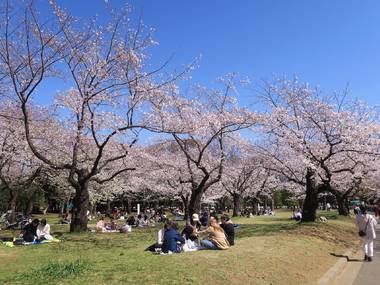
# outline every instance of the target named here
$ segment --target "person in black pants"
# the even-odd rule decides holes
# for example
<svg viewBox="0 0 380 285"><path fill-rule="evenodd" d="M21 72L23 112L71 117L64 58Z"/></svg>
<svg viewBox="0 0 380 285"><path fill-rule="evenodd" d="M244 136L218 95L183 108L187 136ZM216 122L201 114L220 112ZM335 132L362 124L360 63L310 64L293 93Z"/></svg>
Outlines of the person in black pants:
<svg viewBox="0 0 380 285"><path fill-rule="evenodd" d="M227 214L221 216L221 222L222 220L221 226L223 229L225 233L227 239L231 246L235 245L234 244L234 238L235 234L234 225Z"/></svg>
<svg viewBox="0 0 380 285"><path fill-rule="evenodd" d="M22 233L22 237L25 242L33 242L37 237L37 228L39 224L39 220L38 219L34 219L31 223L27 224L23 229Z"/></svg>

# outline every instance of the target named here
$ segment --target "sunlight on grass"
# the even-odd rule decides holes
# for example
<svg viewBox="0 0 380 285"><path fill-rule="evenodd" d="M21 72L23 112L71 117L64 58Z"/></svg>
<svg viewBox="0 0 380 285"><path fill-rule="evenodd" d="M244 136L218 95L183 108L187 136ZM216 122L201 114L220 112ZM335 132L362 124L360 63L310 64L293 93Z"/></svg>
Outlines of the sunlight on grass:
<svg viewBox="0 0 380 285"><path fill-rule="evenodd" d="M303 284L316 281L336 260L330 253L342 253L349 247L355 246L357 241L353 218L340 217L333 212L319 214L329 217L327 223L318 222L303 224L290 220L291 211L278 211L277 216L256 216L252 218L233 217L234 222L240 224L241 228L236 231L236 245L227 251L203 251L167 256L154 255L143 250L155 241L157 231L162 225L147 229L134 229L131 234L108 233L90 233L72 234L68 233L68 226L53 225L56 220L53 215L47 216L54 233L60 235L61 243L53 244L9 248L0 246L0 257L2 261L0 269L0 284L272 284ZM6 235L11 236L17 233L7 232ZM295 267L294 264L302 264L302 267Z"/></svg>

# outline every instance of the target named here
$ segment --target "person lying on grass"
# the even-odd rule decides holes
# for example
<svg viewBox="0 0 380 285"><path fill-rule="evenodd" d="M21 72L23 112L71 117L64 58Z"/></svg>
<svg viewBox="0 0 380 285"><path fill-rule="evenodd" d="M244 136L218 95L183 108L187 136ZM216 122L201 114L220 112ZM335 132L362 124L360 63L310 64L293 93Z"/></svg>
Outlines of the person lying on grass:
<svg viewBox="0 0 380 285"><path fill-rule="evenodd" d="M231 246L230 245L226 237L225 233L223 229L219 224L218 222L218 218L215 216L210 216L209 221L209 226L206 230L199 232L202 233L207 233L208 237L207 238L202 240L201 244L204 248L205 249L218 249L223 250L227 249Z"/></svg>
<svg viewBox="0 0 380 285"><path fill-rule="evenodd" d="M167 224L167 228L164 234L164 237L162 247L162 252L165 253L170 253L168 252L176 253L180 253L181 251L181 245L185 244L185 239L182 237L178 231L178 225L176 222L172 221L168 221Z"/></svg>

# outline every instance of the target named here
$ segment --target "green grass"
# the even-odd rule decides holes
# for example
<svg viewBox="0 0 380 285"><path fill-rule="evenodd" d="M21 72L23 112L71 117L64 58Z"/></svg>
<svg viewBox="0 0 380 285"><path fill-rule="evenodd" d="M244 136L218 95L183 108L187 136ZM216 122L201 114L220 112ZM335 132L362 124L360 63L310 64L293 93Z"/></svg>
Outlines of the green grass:
<svg viewBox="0 0 380 285"><path fill-rule="evenodd" d="M351 218L343 218L332 212L319 214L329 217L328 223L318 223L302 224L289 220L290 212L280 211L276 217L265 216L250 218L237 218L233 221L242 225L241 229L236 232L236 245L227 251L203 251L165 256L152 254L143 250L155 241L156 233L159 227L146 229L134 229L131 234L105 233L92 233L72 234L68 233L68 226L56 225L57 219L54 215L49 215L48 220L55 235L60 235L61 243L11 248L0 246L0 284L305 284L316 281L336 260L330 253L344 254L346 248L356 245L356 232ZM17 233L8 231L0 236L11 236Z"/></svg>
<svg viewBox="0 0 380 285"><path fill-rule="evenodd" d="M72 278L82 273L90 268L89 263L85 261L79 259L74 261L54 261L38 268L22 273L16 274L12 281L23 284L32 282L37 283L41 282L41 280L45 280L47 282L57 282L63 279Z"/></svg>

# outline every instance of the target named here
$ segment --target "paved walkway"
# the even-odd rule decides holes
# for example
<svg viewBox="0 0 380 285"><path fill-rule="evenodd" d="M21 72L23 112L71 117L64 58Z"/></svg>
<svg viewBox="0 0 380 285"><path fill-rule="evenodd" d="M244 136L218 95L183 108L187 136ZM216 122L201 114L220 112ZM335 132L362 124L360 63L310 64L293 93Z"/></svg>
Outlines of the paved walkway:
<svg viewBox="0 0 380 285"><path fill-rule="evenodd" d="M360 269L358 275L353 283L353 285L379 285L380 283L380 225L378 225L376 230L377 234L377 238L375 242L374 249L374 258L372 262L363 262L363 264Z"/></svg>
<svg viewBox="0 0 380 285"><path fill-rule="evenodd" d="M332 275L337 274L334 272L339 272L332 280L325 282L326 280L321 279L319 284L328 285L380 285L380 224L378 224L376 232L377 232L377 239L374 246L374 258L372 262L363 262L364 253L362 248L358 248L358 250L354 252L348 253L347 252L348 256L344 255L337 256L345 259L340 261L330 270ZM345 269L341 270L342 265Z"/></svg>

